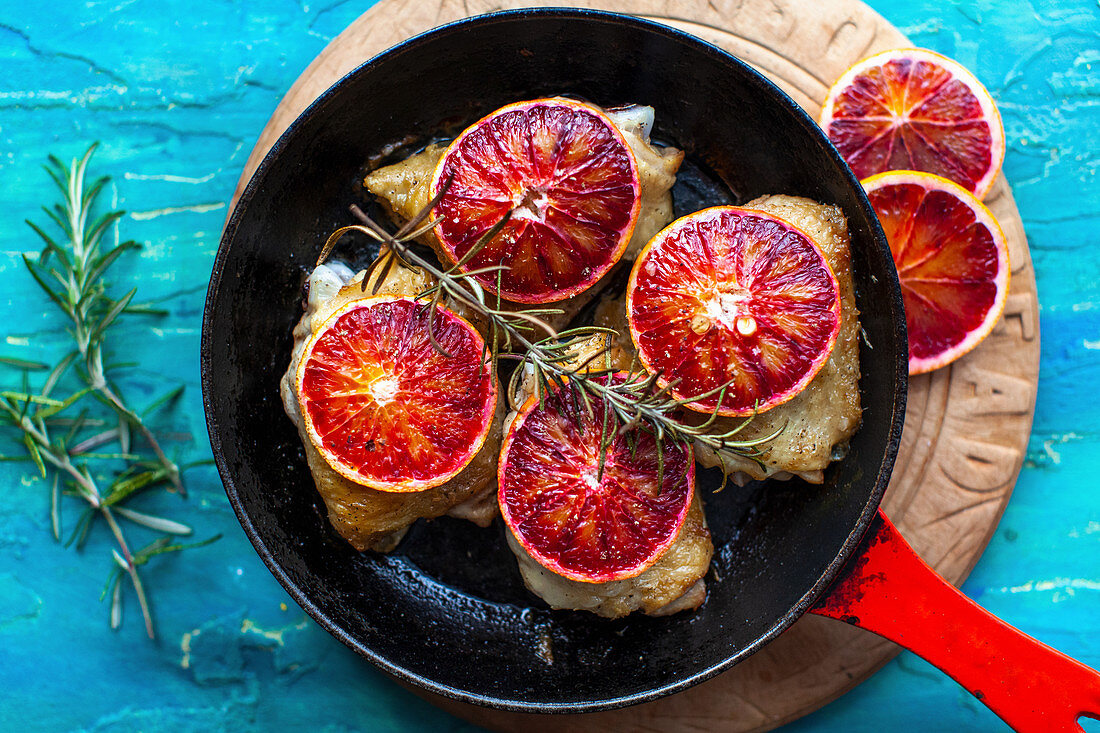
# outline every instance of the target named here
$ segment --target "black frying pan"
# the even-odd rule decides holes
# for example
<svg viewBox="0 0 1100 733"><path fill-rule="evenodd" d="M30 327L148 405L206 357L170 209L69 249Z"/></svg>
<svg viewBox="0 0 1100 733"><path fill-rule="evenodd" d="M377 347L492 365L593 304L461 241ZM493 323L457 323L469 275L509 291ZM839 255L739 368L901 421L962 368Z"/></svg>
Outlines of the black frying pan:
<svg viewBox="0 0 1100 733"><path fill-rule="evenodd" d="M642 20L591 11L531 10L482 16L434 30L386 52L348 75L306 110L268 153L227 224L211 277L202 335L202 381L211 444L230 499L246 532L269 569L309 614L344 643L403 681L464 701L530 712L591 711L645 701L690 686L747 657L793 623L820 596L854 550L875 514L895 457L903 421L907 362L902 303L887 244L857 181L813 122L793 101L742 62L694 37ZM358 554L331 529L306 466L297 433L282 411L276 385L288 361L291 330L300 313L300 286L328 233L349 222L347 206L365 199L358 182L365 162L395 140L447 133L508 102L566 92L606 106L630 102L654 105L657 111L657 136L688 150L688 167L674 194L679 214L725 200L744 201L768 192L797 194L840 206L848 216L865 344L861 353L863 424L845 459L831 466L821 487L795 481L758 484L713 495L719 476L703 472L699 481L716 547L707 601L698 611L657 619L638 615L611 622L583 613L553 612L524 589L499 524L486 530L448 518L419 523L393 555Z"/></svg>

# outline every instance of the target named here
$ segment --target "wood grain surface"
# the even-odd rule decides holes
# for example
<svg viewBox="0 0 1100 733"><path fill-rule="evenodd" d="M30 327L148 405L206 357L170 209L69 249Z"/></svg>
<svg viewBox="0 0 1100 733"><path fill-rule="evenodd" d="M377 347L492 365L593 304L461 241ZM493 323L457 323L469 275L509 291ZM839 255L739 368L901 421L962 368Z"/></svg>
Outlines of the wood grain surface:
<svg viewBox="0 0 1100 733"><path fill-rule="evenodd" d="M1006 231L1012 263L1012 282L1004 317L991 336L974 351L950 367L912 379L902 447L883 506L910 543L942 575L957 585L967 576L990 539L1013 488L1024 459L1034 409L1039 362L1038 303L1030 253L1011 190L1001 176L986 201ZM685 692L641 706L591 715L542 717L487 710L433 697L442 708L485 727L503 731L712 730L739 732L768 730L811 712L860 683L899 651L895 646L861 630L820 617L805 617L769 646L730 671ZM811 4L792 0L738 0L699 3L688 0L610 0L567 4L632 13L680 28L735 54L771 78L815 117L831 83L851 64L872 53L909 44L905 36L858 0L819 0ZM375 54L412 35L452 20L504 8L566 4L555 2L489 2L482 0L382 0L333 40L291 87L264 129L237 186L234 201L271 145L300 112L332 83Z"/></svg>

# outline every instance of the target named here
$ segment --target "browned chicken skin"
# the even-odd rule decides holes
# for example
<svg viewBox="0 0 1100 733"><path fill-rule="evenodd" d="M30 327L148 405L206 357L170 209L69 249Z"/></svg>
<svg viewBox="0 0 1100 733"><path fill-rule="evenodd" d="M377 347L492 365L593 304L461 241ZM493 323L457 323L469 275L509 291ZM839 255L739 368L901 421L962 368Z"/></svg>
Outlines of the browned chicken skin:
<svg viewBox="0 0 1100 733"><path fill-rule="evenodd" d="M714 551L700 498L697 492L693 498L685 522L673 544L660 557L655 564L636 577L601 583L590 583L568 579L546 568L533 559L508 531L508 545L516 556L525 586L554 608L589 611L608 618L617 618L639 610L649 615L661 616L696 608L705 600L706 592L704 578ZM581 364L608 346L607 336L600 335L585 339L578 339L572 363ZM609 350L610 364L599 358L596 363L618 370L629 369L631 360L628 352L613 345ZM513 399L514 404L523 404L534 391L534 380L528 378ZM516 412L511 412L505 422L505 431L515 418Z"/></svg>
<svg viewBox="0 0 1100 733"><path fill-rule="evenodd" d="M818 374L803 391L787 402L755 416L737 438L747 440L765 437L783 428L778 437L762 446L764 468L747 458L729 454L718 455L704 446L696 445L696 459L702 466L715 467L724 464L733 481L739 484L755 479L800 477L811 483L822 483L824 469L845 451L848 441L860 425L861 413L859 387L859 345L860 331L851 266L850 241L845 218L838 207L820 204L806 198L783 195L759 197L744 206L779 217L793 224L812 238L822 250L838 281L840 291L842 320L837 342L829 359ZM623 297L604 299L597 307L595 324L618 331L617 346L631 354L633 350ZM741 424L745 418L719 418L713 426L714 432L723 432ZM687 418L701 422L708 416L688 413Z"/></svg>
<svg viewBox="0 0 1100 733"><path fill-rule="evenodd" d="M800 477L811 483L822 483L824 469L846 451L848 441L861 424L861 412L859 386L859 346L860 332L852 272L849 235L845 217L838 207L820 204L806 198L783 195L758 197L744 206L787 220L810 236L823 252L838 281L841 301L841 325L836 343L828 361L805 389L789 401L756 416L738 437L746 440L769 435L782 428L779 436L763 446L763 469L753 461L735 456L720 456L704 448L697 448L697 460L707 468L723 464L736 482L743 483L748 479ZM719 431L729 429L742 421L737 418L723 418L714 428Z"/></svg>
<svg viewBox="0 0 1100 733"><path fill-rule="evenodd" d="M294 331L295 344L290 364L279 385L285 411L298 428L314 482L327 507L330 521L337 532L358 550L392 551L408 527L419 518L432 518L447 514L470 520L481 526L488 526L497 512L495 503L496 471L504 412L503 400L499 395L493 427L482 448L459 474L439 487L419 492L400 493L380 491L354 483L333 470L314 446L303 428L295 388L295 376L302 349L313 331L321 326L329 315L346 302L369 296L372 288L364 292L361 283L364 272L351 279L351 271L340 265L322 265L310 276L306 311ZM379 295L415 296L431 284L430 276L418 270L393 267L378 290Z"/></svg>
<svg viewBox="0 0 1100 733"><path fill-rule="evenodd" d="M649 132L653 122L653 111L651 107L632 106L614 110L607 110L607 114L623 135L635 156L640 184L640 202L638 220L624 256L624 260L631 260L650 238L671 221L673 216L671 190L685 153L675 148L653 146L649 141ZM365 187L379 198L396 220L403 222L412 218L432 200L431 181L436 167L445 150L445 145L433 144L405 160L372 172L364 180ZM552 304L563 312L545 316L545 320L555 329L565 327L598 291L598 285L572 297ZM421 238L423 243L432 247L442 262L449 259L433 233L427 233ZM503 309L531 307L526 305L515 306L504 302Z"/></svg>

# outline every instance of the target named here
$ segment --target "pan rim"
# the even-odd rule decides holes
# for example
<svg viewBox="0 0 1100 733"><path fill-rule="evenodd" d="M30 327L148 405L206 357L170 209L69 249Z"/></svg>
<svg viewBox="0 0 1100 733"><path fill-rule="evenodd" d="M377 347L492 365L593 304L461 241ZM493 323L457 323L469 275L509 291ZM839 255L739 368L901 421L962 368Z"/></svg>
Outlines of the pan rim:
<svg viewBox="0 0 1100 733"><path fill-rule="evenodd" d="M265 155L243 191L224 228L214 263L204 306L200 358L203 402L211 449L227 495L244 532L269 571L305 612L336 639L398 680L456 701L513 712L536 713L586 713L614 709L655 700L699 684L749 657L787 629L825 593L846 563L851 560L879 507L895 461L904 420L908 376L905 319L892 318L896 345L893 399L887 447L872 490L857 520L836 555L803 596L765 632L735 653L684 678L635 693L578 702L531 702L456 688L421 675L393 661L356 640L299 587L277 561L244 508L234 476L226 462L212 396L214 387L211 360L213 343L212 316L230 247L244 212L267 173L298 129L354 78L386 60L408 53L433 40L465 31L467 27L539 18L574 19L630 26L698 47L701 52L743 69L750 82L785 106L801 126L822 142L857 193L857 202L872 227L871 235L881 255L888 251L885 236L858 180L810 116L771 81L728 52L690 34L652 20L611 12L585 9L537 8L500 11L466 18L423 32L386 50L355 68L322 93L291 123ZM890 286L893 312L903 313L900 288L895 277Z"/></svg>

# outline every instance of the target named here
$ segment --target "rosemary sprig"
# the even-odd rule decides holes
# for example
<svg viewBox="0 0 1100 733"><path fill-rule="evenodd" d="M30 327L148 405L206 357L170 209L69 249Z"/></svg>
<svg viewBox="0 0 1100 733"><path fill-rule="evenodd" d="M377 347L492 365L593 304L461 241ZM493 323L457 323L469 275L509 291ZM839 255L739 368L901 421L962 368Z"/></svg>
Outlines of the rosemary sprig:
<svg viewBox="0 0 1100 733"><path fill-rule="evenodd" d="M594 326L584 326L558 332L541 317L562 311L555 309L509 310L502 308L498 290L494 305L489 304L484 288L475 278L508 269L502 265L460 271L482 247L496 236L509 220L511 211L486 232L459 262L448 268L441 268L412 249L410 242L439 223L437 219L423 224L446 189L445 185L437 197L392 236L354 204L349 210L362 224L340 228L327 239L317 264L324 262L340 238L350 231L358 231L382 243L382 253L374 265L380 269L363 277L363 289L373 282L375 291L393 265L421 268L434 277L436 285L417 295L433 307L447 299L485 318L490 326L491 359L506 358L520 362L512 374L508 393L515 409L514 398L525 375L531 375L541 404L550 389L570 389L575 402L591 414L593 397L604 404L601 473L606 450L615 434L627 436L636 428L650 433L656 438L659 474L663 474L663 443L667 440L675 443L700 445L719 453L744 457L761 464L762 446L781 434L783 427L770 435L741 441L737 436L752 420L751 415L731 430L714 431L728 384L703 394L679 399L671 395L676 383L660 384L660 373L646 373L634 357L624 380L593 378L613 370L609 358L614 331ZM698 425L685 424L677 416L686 405L717 396L717 404L706 420ZM604 347L577 363L576 341L599 334L605 335ZM614 421L618 430L606 430L609 421ZM428 333L433 344L437 344L434 334Z"/></svg>
<svg viewBox="0 0 1100 733"><path fill-rule="evenodd" d="M61 191L62 203L43 210L64 236L53 238L34 222L27 222L46 245L36 261L24 255L27 270L46 295L68 319L74 347L53 366L5 357L0 363L23 372L20 388L0 390L0 423L14 428L26 455L14 457L32 461L39 474L50 483L50 524L55 539L62 541L62 495L77 497L85 506L64 543L81 548L97 518L102 520L115 540L112 567L103 596L111 594L110 627L119 628L122 617L122 577L128 579L136 594L149 638L155 637L150 603L138 569L155 555L210 543L218 537L189 545L170 542L169 537L191 535L192 529L182 523L129 508L122 503L139 493L161 485L184 496L179 466L167 456L140 414L128 405L110 379L111 366L104 363L108 331L122 313L156 313L155 309L133 303L136 288L117 299L109 295L104 277L121 255L140 246L132 240L105 244L105 235L116 230L123 211L109 211L94 218L95 203L109 179L103 176L89 185L85 176L95 145L68 167L51 155L46 170ZM164 535L139 551L132 551L120 519ZM176 388L144 410L147 415L178 397L183 388ZM30 388L31 373L48 372L38 389ZM62 397L56 395L74 378L78 385ZM134 433L146 449L135 445Z"/></svg>
<svg viewBox="0 0 1100 733"><path fill-rule="evenodd" d="M39 286L73 323L71 332L77 348L70 358L81 358L86 383L95 396L118 414L120 436L125 444L129 442L129 429L136 429L152 450L174 489L186 495L180 480L178 466L167 457L158 442L139 416L128 407L107 382L102 349L105 331L122 312L151 312L147 306L131 305L136 287L117 300L107 296L102 277L123 252L140 247L137 242L130 240L119 242L101 253L102 238L125 213L119 210L106 212L100 218L90 222L93 204L110 178L102 177L86 186L87 165L97 146L93 144L80 160L67 167L55 156L49 156L50 165L44 168L62 193L63 201L52 208L43 207L44 212L64 233L66 246L61 246L32 221L25 221L42 239L45 246L36 262L23 254L24 264ZM58 264L51 266L49 260L52 255ZM50 281L56 281L60 287L53 287Z"/></svg>

